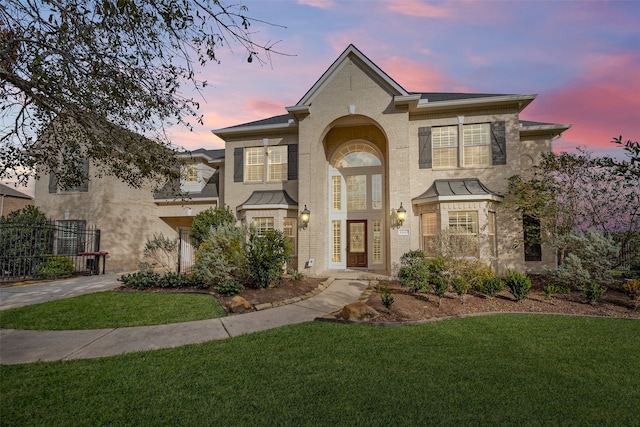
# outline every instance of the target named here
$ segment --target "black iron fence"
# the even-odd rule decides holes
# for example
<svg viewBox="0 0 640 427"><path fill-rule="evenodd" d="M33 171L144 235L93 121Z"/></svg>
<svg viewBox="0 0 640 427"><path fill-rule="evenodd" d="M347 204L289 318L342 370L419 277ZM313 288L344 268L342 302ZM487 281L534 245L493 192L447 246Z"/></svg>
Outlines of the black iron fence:
<svg viewBox="0 0 640 427"><path fill-rule="evenodd" d="M45 221L33 223L15 222L7 222L3 221L0 225L0 282L8 282L36 278L39 266L52 255L67 257L72 260L75 274L99 274L100 252L100 230L93 226L87 226L85 221L66 221Z"/></svg>

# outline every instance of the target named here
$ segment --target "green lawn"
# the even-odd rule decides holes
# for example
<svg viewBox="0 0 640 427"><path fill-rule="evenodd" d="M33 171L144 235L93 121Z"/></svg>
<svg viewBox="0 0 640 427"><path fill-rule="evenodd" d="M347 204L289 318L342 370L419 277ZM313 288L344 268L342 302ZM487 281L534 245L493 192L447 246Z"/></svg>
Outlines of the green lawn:
<svg viewBox="0 0 640 427"><path fill-rule="evenodd" d="M220 317L226 314L216 298L210 295L197 294L134 293L100 292L61 300L0 311L0 327L15 329L51 330L94 329L153 325L192 321Z"/></svg>
<svg viewBox="0 0 640 427"><path fill-rule="evenodd" d="M451 320L404 327L379 327L313 322L198 345L97 359L0 367L0 425L146 425L233 426L292 425L346 426L465 425L639 425L640 397L640 322L631 320L529 315L499 315Z"/></svg>

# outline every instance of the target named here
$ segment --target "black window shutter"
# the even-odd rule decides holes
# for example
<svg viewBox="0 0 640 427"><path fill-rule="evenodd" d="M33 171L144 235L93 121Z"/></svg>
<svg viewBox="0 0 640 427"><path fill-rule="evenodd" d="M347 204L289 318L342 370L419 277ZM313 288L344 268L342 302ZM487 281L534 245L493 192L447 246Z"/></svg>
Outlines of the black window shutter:
<svg viewBox="0 0 640 427"><path fill-rule="evenodd" d="M287 152L287 160L288 164L287 166L288 170L287 177L288 180L298 180L298 144L289 144Z"/></svg>
<svg viewBox="0 0 640 427"><path fill-rule="evenodd" d="M431 131L431 127L419 127L419 169L428 169L432 168L432 152Z"/></svg>
<svg viewBox="0 0 640 427"><path fill-rule="evenodd" d="M243 182L244 175L243 172L244 159L243 158L244 149L241 147L235 147L234 150L234 182Z"/></svg>
<svg viewBox="0 0 640 427"><path fill-rule="evenodd" d="M49 181L49 193L56 193L57 191L57 178L53 170L50 172Z"/></svg>
<svg viewBox="0 0 640 427"><path fill-rule="evenodd" d="M83 164L83 173L86 178L85 178L83 182L78 189L79 192L86 192L88 191L89 179L89 159L85 157Z"/></svg>
<svg viewBox="0 0 640 427"><path fill-rule="evenodd" d="M506 140L505 121L500 121L491 123L491 139L492 161L493 165L506 165L507 158L506 153Z"/></svg>

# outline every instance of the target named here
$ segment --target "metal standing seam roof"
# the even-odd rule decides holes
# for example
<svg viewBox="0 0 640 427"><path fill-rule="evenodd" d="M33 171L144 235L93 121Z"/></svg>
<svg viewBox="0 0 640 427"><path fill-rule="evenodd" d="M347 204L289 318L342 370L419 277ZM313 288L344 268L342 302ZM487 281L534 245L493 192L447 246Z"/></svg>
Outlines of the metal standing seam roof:
<svg viewBox="0 0 640 427"><path fill-rule="evenodd" d="M449 179L435 180L431 186L421 195L413 199L413 202L448 200L481 199L489 199L498 200L503 199L501 195L491 190L483 184L476 178L467 178L463 179Z"/></svg>
<svg viewBox="0 0 640 427"><path fill-rule="evenodd" d="M244 203L237 207L240 210L244 209L264 207L266 208L284 207L297 207L298 203L288 195L287 191L281 190L262 190L258 191L254 191Z"/></svg>

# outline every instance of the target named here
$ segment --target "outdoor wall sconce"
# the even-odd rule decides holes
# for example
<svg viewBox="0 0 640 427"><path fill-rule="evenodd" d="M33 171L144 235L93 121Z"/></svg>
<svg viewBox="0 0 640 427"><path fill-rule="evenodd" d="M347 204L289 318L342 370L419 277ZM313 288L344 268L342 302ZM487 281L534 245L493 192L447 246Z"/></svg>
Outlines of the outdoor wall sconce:
<svg viewBox="0 0 640 427"><path fill-rule="evenodd" d="M400 228L405 220L406 220L406 210L403 206L401 201L401 204L399 208L393 212L392 218L393 216L392 228Z"/></svg>
<svg viewBox="0 0 640 427"><path fill-rule="evenodd" d="M308 225L310 217L310 211L308 210L306 204L300 216L301 222L301 227L302 229L306 229Z"/></svg>

